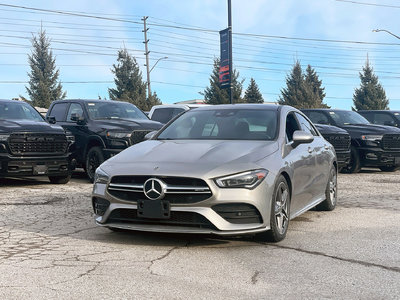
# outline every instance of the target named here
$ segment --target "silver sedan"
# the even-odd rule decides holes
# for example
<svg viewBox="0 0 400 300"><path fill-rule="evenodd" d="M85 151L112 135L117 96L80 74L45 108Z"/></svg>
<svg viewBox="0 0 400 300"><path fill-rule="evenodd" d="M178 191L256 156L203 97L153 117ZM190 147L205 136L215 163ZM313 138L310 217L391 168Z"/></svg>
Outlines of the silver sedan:
<svg viewBox="0 0 400 300"><path fill-rule="evenodd" d="M193 233L224 235L255 234L262 239L276 242L285 238L290 220L314 207L321 210L334 210L337 199L337 163L334 149L320 134L310 121L300 111L288 106L253 104L207 106L186 112L156 133L148 140L131 147L103 163L96 171L92 200L96 224L115 230L126 229L142 231Z"/></svg>

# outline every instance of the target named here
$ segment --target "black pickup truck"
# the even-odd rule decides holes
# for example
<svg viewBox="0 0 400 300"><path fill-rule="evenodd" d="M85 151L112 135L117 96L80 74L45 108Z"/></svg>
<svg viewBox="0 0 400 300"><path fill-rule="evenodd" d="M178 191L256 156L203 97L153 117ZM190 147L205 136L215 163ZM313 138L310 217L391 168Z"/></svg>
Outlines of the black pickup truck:
<svg viewBox="0 0 400 300"><path fill-rule="evenodd" d="M47 123L43 117L35 109L25 102L13 100L0 100L0 177L11 177L41 175L48 176L50 182L60 184L67 183L71 176L71 172L69 158L69 147L73 142L72 137L68 137L62 127L57 125Z"/></svg>
<svg viewBox="0 0 400 300"><path fill-rule="evenodd" d="M400 168L400 129L390 126L373 125L369 121L356 112L352 111L327 109L302 109L303 113L315 124L326 124L336 126L346 130L351 135L351 155L350 164L342 170L349 173L354 173L359 172L362 167L376 167L384 171L390 172Z"/></svg>
<svg viewBox="0 0 400 300"><path fill-rule="evenodd" d="M134 105L130 103L111 100L94 100L71 99L67 100L57 100L52 103L45 117L49 120L53 119L66 130L70 131L75 137L75 150L73 153L73 160L76 167L83 167L89 178L93 183L95 171L102 162L132 145L140 142L144 140L144 136L149 132L159 130L163 125L158 122L152 121L139 109Z"/></svg>

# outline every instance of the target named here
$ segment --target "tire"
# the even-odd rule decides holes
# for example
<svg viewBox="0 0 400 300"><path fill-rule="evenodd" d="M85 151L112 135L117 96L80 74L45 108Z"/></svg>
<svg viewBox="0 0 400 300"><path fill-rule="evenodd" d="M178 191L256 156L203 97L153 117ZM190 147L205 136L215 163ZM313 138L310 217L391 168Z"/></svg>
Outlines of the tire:
<svg viewBox="0 0 400 300"><path fill-rule="evenodd" d="M359 154L357 150L354 146L351 146L351 154L350 161L348 165L342 169L342 173L356 173L360 172L361 168L360 158Z"/></svg>
<svg viewBox="0 0 400 300"><path fill-rule="evenodd" d="M329 179L325 191L326 199L315 207L319 211L331 211L335 209L337 201L337 173L336 168L332 165L330 172Z"/></svg>
<svg viewBox="0 0 400 300"><path fill-rule="evenodd" d="M384 172L393 172L399 169L400 169L400 166L383 166L379 167L380 170Z"/></svg>
<svg viewBox="0 0 400 300"><path fill-rule="evenodd" d="M104 162L104 157L102 151L100 147L93 147L87 152L85 167L86 165L86 173L90 181L93 183L96 169Z"/></svg>
<svg viewBox="0 0 400 300"><path fill-rule="evenodd" d="M290 197L291 199L290 190L288 184L284 176L280 175L274 189L273 196L271 203L270 226L271 230L257 234L256 238L263 241L276 242L282 241L286 236L287 230L289 225L290 213Z"/></svg>
<svg viewBox="0 0 400 300"><path fill-rule="evenodd" d="M64 184L68 183L71 178L71 175L66 175L68 176L49 176L49 179L52 184Z"/></svg>

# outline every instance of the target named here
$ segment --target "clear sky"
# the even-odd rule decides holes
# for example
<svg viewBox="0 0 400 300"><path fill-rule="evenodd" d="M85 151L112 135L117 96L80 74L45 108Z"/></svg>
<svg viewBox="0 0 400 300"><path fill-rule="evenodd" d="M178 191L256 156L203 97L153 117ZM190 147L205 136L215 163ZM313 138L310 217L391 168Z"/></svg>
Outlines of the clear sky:
<svg viewBox="0 0 400 300"><path fill-rule="evenodd" d="M60 78L68 98L108 98L108 88L113 86L113 75L110 70L116 59L118 49L125 46L137 59L145 79L143 32L142 16L148 16L149 29L148 33L151 67L161 57L168 56L157 64L151 73L152 90L156 91L163 103L168 103L201 98L200 92L208 85L214 57L219 57L219 31L227 27L227 0L221 0L111 0L27 1L0 1L0 5L5 4L75 13L130 21L107 20L12 7L0 6L0 97L4 99L27 95L25 88L29 70L27 56L31 49L30 38L40 30L41 23L50 38L57 65L60 70ZM266 101L276 101L295 60L299 59L305 70L308 63L315 68L323 82L326 92L325 102L334 108L351 109L353 91L360 83L358 74L366 60L367 55L390 101L390 108L400 110L400 40L384 32L372 33L373 28L386 29L400 36L400 0L359 0L355 1L319 0L254 0L248 1L232 0L233 28L233 54L234 66L240 73L240 78L244 80L244 89L248 86L251 76L255 79Z"/></svg>

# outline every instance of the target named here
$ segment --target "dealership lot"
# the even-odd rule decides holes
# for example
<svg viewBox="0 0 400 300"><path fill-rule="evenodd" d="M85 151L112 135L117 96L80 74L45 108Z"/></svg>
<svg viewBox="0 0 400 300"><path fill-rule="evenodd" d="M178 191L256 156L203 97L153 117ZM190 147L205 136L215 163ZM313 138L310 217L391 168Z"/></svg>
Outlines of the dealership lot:
<svg viewBox="0 0 400 300"><path fill-rule="evenodd" d="M278 244L258 243L250 237L223 239L207 236L172 235L148 233L116 233L94 226L90 197L92 187L82 173L76 173L70 183L63 185L53 185L39 178L27 179L0 179L0 299L30 298L140 298L179 298L274 298L278 299L311 298L343 298L394 299L400 296L400 172L388 173L372 170L365 170L358 174L346 175L340 174L338 208L332 212L310 211L292 221L286 239Z"/></svg>

